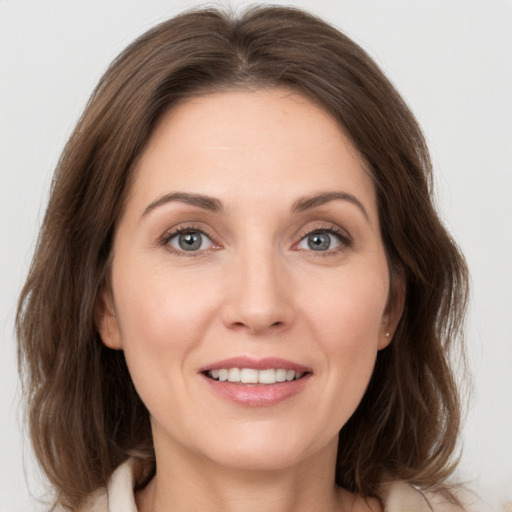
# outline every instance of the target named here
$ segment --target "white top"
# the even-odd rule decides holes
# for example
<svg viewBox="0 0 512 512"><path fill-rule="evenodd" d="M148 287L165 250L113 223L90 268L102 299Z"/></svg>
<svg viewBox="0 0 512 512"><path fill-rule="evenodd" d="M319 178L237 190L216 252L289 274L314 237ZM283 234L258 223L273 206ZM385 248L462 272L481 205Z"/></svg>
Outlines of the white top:
<svg viewBox="0 0 512 512"><path fill-rule="evenodd" d="M133 490L132 459L125 462L114 471L107 487L98 490L90 497L79 512L137 512ZM437 495L428 495L429 503L421 492L410 485L400 481L396 481L380 486L379 495L383 502L385 512L469 512L468 508L463 510L448 503Z"/></svg>

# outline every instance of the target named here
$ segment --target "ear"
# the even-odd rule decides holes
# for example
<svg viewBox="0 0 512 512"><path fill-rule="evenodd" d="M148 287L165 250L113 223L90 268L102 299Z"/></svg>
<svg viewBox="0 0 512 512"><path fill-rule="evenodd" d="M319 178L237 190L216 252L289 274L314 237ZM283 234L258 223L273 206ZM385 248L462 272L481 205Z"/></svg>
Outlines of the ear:
<svg viewBox="0 0 512 512"><path fill-rule="evenodd" d="M95 316L96 327L104 345L112 349L119 350L123 349L121 338L120 331L113 304L112 295L107 285L105 285L97 300Z"/></svg>
<svg viewBox="0 0 512 512"><path fill-rule="evenodd" d="M380 336L379 337L378 350L381 350L387 347L391 342L403 312L405 302L406 290L405 283L403 277L394 276L385 312L383 316Z"/></svg>

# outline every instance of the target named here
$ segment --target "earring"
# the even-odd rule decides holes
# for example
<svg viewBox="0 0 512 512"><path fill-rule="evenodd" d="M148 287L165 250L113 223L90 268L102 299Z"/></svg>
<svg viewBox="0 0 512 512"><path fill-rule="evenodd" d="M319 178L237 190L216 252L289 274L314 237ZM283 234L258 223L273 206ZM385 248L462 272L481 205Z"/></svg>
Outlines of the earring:
<svg viewBox="0 0 512 512"><path fill-rule="evenodd" d="M105 321L108 335L109 343L111 339L111 336L109 326L109 321L105 315Z"/></svg>
<svg viewBox="0 0 512 512"><path fill-rule="evenodd" d="M113 309L110 310L111 315L115 318L115 313Z"/></svg>
<svg viewBox="0 0 512 512"><path fill-rule="evenodd" d="M387 334L386 332L384 336L387 338L391 337L390 336L390 334L388 331Z"/></svg>

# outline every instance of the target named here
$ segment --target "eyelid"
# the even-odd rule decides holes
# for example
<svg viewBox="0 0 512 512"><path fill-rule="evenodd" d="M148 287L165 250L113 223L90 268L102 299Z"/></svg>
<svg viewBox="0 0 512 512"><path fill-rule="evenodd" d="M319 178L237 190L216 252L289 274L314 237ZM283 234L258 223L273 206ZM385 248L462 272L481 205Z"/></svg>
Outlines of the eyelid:
<svg viewBox="0 0 512 512"><path fill-rule="evenodd" d="M301 231L299 241L293 246L296 247L308 236L318 233L327 233L338 238L340 245L333 249L329 249L325 251L316 251L304 249L296 249L302 251L313 253L319 256L340 252L349 247L353 244L353 238L346 230L341 228L335 224L330 223L312 228L307 228Z"/></svg>
<svg viewBox="0 0 512 512"><path fill-rule="evenodd" d="M163 246L170 252L182 256L200 256L212 250L216 250L221 248L220 245L216 241L216 237L209 232L209 230L194 223L179 225L169 229L160 237L158 241L159 245ZM191 251L181 250L170 245L170 241L177 236L184 233L194 232L199 233L203 236L207 237L214 246L207 249L203 249L195 251Z"/></svg>
<svg viewBox="0 0 512 512"><path fill-rule="evenodd" d="M216 235L211 233L211 230L202 226L197 223L185 223L173 227L165 231L158 241L159 245L164 246L169 251L177 255L192 256L200 256L213 250L217 250L223 247L217 241ZM312 253L319 256L338 253L350 247L353 243L353 238L346 230L333 223L324 223L324 224L308 228L303 228L300 232L299 241L293 244L292 249ZM196 232L208 238L214 247L193 251L180 250L169 245L169 241L180 234L190 232ZM323 251L316 251L305 249L300 249L296 246L307 237L313 234L325 232L335 237L339 240L339 244L336 248Z"/></svg>

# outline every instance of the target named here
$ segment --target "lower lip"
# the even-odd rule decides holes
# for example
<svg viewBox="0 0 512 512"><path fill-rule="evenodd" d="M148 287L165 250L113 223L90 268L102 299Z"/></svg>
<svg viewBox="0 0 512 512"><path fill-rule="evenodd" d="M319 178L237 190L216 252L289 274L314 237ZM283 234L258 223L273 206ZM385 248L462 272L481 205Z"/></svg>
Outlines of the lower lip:
<svg viewBox="0 0 512 512"><path fill-rule="evenodd" d="M299 393L303 390L310 378L310 373L299 379L275 384L248 384L234 383L227 381L218 381L202 375L214 392L222 398L240 405L248 407L266 407L275 405L286 400Z"/></svg>

